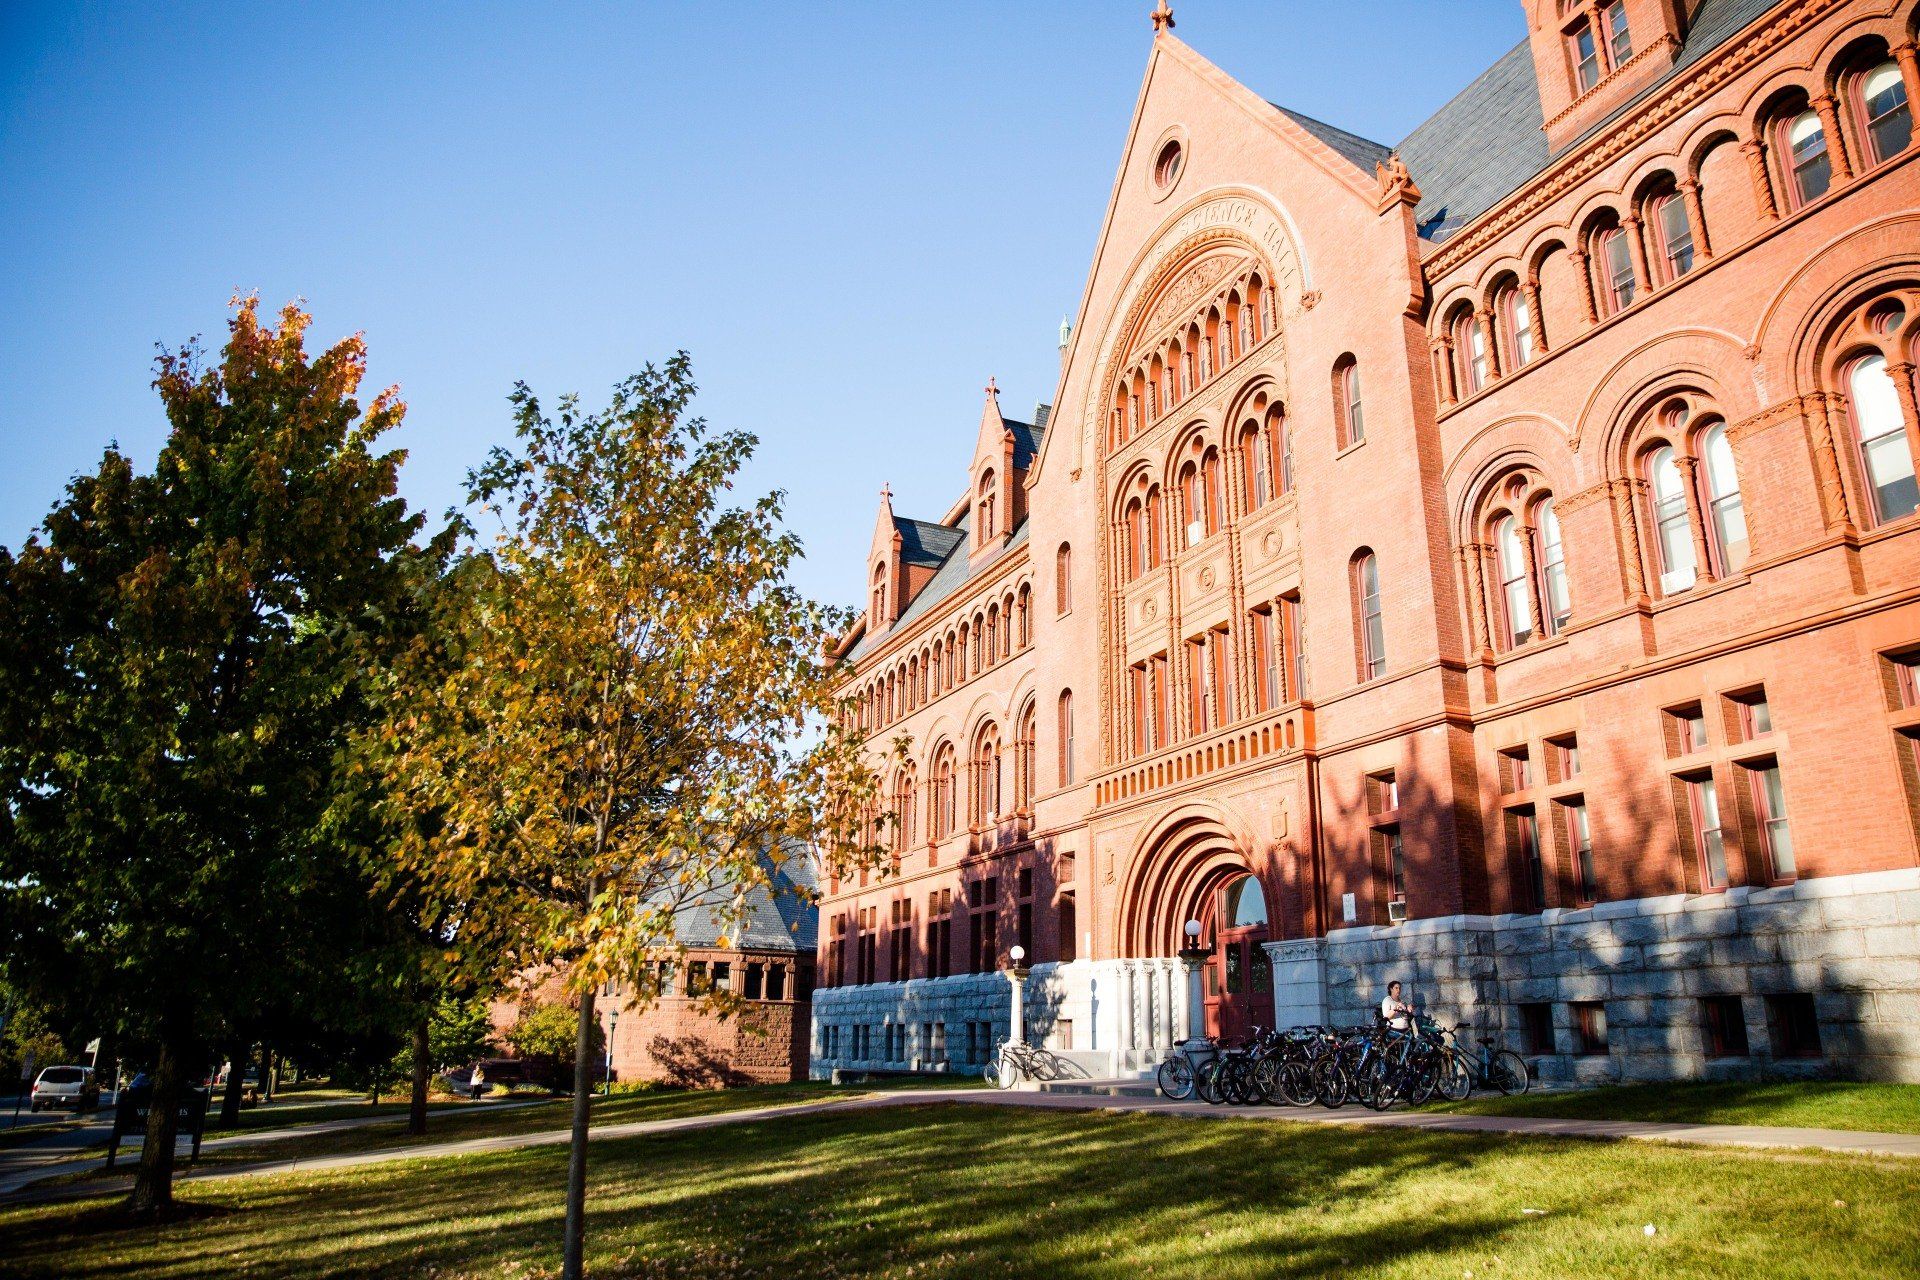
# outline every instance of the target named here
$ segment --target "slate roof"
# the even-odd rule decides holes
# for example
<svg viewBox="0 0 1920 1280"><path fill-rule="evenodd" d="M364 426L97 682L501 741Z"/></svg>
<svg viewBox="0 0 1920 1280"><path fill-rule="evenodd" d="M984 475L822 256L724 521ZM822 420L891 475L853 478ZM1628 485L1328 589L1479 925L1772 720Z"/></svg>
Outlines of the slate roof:
<svg viewBox="0 0 1920 1280"><path fill-rule="evenodd" d="M902 536L902 560L908 564L922 566L938 566L966 537L963 531L931 522L896 516L894 522L896 531Z"/></svg>
<svg viewBox="0 0 1920 1280"><path fill-rule="evenodd" d="M810 896L817 883L812 856L803 844L789 841L777 863L768 853L761 856L762 865L768 868L773 888L757 884L747 895L746 915L737 935L727 937L733 949L801 953L815 951L818 935L818 909ZM723 913L718 906L699 905L682 909L675 918L675 934L680 944L691 947L715 947L725 932Z"/></svg>
<svg viewBox="0 0 1920 1280"><path fill-rule="evenodd" d="M1002 420L1015 437L1015 457L1014 464L1017 469L1029 469L1038 453L1045 430L1045 426L1006 419ZM1050 406L1041 406L1046 409L1050 417Z"/></svg>
<svg viewBox="0 0 1920 1280"><path fill-rule="evenodd" d="M1343 130L1279 104L1270 104L1371 177L1376 164L1385 160L1392 150L1384 145Z"/></svg>
<svg viewBox="0 0 1920 1280"><path fill-rule="evenodd" d="M1534 177L1550 162L1531 47L1524 39L1394 147L1423 194L1415 213L1420 238L1437 245ZM1576 143L1609 126L1783 0L1701 0L1678 58L1665 74L1589 129ZM1366 171L1389 153L1387 147L1276 104L1276 108Z"/></svg>
<svg viewBox="0 0 1920 1280"><path fill-rule="evenodd" d="M902 627L930 611L941 601L951 596L976 575L970 568L966 534L971 520L964 516L955 531L960 534L954 549L892 627L878 634L867 632L848 656L849 661L857 662ZM977 566L982 573L1000 560L1003 556L1028 541L1028 522L1023 520L1015 529L1003 553Z"/></svg>

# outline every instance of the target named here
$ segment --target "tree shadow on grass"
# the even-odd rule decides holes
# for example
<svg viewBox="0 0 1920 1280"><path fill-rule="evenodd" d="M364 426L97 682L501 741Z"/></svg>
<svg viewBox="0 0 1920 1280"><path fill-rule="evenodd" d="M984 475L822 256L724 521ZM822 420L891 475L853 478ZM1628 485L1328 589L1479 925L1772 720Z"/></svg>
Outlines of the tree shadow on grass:
<svg viewBox="0 0 1920 1280"><path fill-rule="evenodd" d="M1677 1196L1701 1193L1717 1215L1760 1194L1745 1158L1534 1139L1354 1130L1229 1121L1200 1124L1165 1117L1016 1111L952 1105L925 1105L766 1120L594 1144L589 1201L590 1272L598 1277L766 1277L1043 1275L1075 1280L1154 1274L1301 1277L1396 1263L1419 1270L1469 1254L1526 1254L1549 1231L1575 1232L1579 1212L1632 1213L1647 1188L1595 1167L1610 1152L1674 1179ZM186 1189L192 1198L233 1212L156 1230L115 1229L86 1207L30 1217L0 1212L0 1271L33 1276L194 1278L243 1274L311 1277L500 1274L547 1276L557 1264L565 1149L555 1147L317 1176L278 1178ZM1683 1185L1712 1162L1740 1162L1716 1190ZM1524 1191L1566 1218L1524 1219L1512 1199ZM1835 1166L1860 1177L1896 1178L1865 1164ZM1867 1196L1820 1186L1815 1195ZM1872 1272L1870 1247L1855 1272Z"/></svg>

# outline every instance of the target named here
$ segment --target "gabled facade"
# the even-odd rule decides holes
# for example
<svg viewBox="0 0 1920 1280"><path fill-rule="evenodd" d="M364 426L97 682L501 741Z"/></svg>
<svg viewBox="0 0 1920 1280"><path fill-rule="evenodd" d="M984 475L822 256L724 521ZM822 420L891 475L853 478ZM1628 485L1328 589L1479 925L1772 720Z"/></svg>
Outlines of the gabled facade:
<svg viewBox="0 0 1920 1280"><path fill-rule="evenodd" d="M977 1065L1006 1030L1009 947L1033 963L1028 1034L1100 1073L1145 1068L1188 1031L1235 1036L1254 1024L1363 1021L1393 976L1444 1019L1473 1021L1560 1078L1724 1073L1839 1062L1869 1074L1920 1077L1920 863L1920 529L1913 343L1920 330L1920 180L1910 104L1920 93L1912 0L1526 0L1526 38L1394 148L1268 102L1189 48L1162 15L1051 411L1007 423L990 386L962 497L932 526L898 519L884 499L869 567L870 615L842 647L854 714L879 745L907 735L912 758L889 783L897 852L893 867L825 888L816 1067ZM1208 949L1203 1028L1190 1027L1175 953L1191 921Z"/></svg>

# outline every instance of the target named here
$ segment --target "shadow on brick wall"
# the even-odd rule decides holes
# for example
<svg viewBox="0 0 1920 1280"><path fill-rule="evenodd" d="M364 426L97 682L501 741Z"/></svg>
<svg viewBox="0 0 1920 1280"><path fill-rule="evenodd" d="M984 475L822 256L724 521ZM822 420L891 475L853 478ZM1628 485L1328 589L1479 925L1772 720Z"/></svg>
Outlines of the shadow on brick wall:
<svg viewBox="0 0 1920 1280"><path fill-rule="evenodd" d="M728 1054L710 1042L696 1035L671 1036L657 1035L649 1042L648 1049L657 1078L673 1087L697 1089L721 1088L752 1083L751 1078L733 1067Z"/></svg>

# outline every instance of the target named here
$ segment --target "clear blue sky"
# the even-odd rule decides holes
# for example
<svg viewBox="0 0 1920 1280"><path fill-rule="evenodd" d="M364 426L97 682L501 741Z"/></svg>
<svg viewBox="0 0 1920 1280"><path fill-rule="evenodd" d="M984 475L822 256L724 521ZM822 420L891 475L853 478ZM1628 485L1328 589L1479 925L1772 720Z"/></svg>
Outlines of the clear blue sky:
<svg viewBox="0 0 1920 1280"><path fill-rule="evenodd" d="M47 4L0 0L0 544L16 545L110 438L150 462L165 426L149 384L154 346L201 334L217 346L233 291L309 301L317 342L363 329L371 346L371 386L400 383L407 401L405 493L435 513L457 499L465 470L508 431L506 392L523 377L547 400L568 389L597 404L616 378L683 347L692 353L706 417L762 436L751 484L790 491L790 518L810 550L801 586L831 601L856 601L878 485L891 481L899 511L935 518L960 492L985 379L996 375L1012 417L1054 393L1058 321L1075 309L1150 44L1149 0L948 0L531 4ZM1519 0L1176 0L1179 35L1262 95L1391 144L1525 34Z"/></svg>

